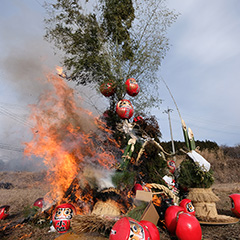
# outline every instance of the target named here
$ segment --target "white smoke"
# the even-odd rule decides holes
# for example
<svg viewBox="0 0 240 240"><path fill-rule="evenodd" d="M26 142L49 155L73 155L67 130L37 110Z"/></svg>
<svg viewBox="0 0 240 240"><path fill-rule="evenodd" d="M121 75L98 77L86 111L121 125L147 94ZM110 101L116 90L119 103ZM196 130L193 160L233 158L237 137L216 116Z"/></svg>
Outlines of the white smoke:
<svg viewBox="0 0 240 240"><path fill-rule="evenodd" d="M99 192L100 190L107 188L114 187L113 183L112 182L112 177L115 171L116 170L107 170L100 167L93 166L91 165L87 165L84 169L82 176L83 177L87 180L89 184L92 188L97 187Z"/></svg>

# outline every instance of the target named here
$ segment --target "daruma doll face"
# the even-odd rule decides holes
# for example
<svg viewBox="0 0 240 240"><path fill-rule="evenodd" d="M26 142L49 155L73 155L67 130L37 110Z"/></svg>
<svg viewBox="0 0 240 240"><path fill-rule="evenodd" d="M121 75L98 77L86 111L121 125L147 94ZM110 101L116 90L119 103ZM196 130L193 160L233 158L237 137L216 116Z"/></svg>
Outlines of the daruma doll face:
<svg viewBox="0 0 240 240"><path fill-rule="evenodd" d="M76 211L73 205L69 204L63 204L58 206L57 206L53 214L52 221L53 221L53 225L56 230L61 233L64 233L68 231L70 227L70 222L72 218L76 212Z"/></svg>
<svg viewBox="0 0 240 240"><path fill-rule="evenodd" d="M130 119L132 117L133 113L134 112L133 107L130 101L126 99L123 99L118 102L116 107L116 111L118 115L121 119Z"/></svg>

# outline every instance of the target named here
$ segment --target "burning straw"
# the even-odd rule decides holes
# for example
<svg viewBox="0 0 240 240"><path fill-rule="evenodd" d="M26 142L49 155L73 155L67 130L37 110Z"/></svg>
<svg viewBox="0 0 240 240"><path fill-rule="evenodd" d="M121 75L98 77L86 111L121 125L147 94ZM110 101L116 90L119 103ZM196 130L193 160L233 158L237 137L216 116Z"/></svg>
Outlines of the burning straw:
<svg viewBox="0 0 240 240"><path fill-rule="evenodd" d="M111 136L111 132L103 126L103 123L89 112L79 106L80 98L76 98L73 91L60 76L49 75L48 80L52 87L52 89L42 95L39 100L38 104L32 105L31 120L35 121L35 127L32 129L33 137L32 141L26 143L25 154L29 156L33 155L44 159L44 163L48 169L47 180L51 186L51 190L44 198L47 208L54 204L67 200L63 198L66 197L66 191L68 190L75 178L81 179L84 186L89 185L88 180L84 174L84 169L89 165L94 169L103 169L108 170L114 166L117 161L112 151L119 150L118 145ZM78 196L81 196L81 188L78 188Z"/></svg>

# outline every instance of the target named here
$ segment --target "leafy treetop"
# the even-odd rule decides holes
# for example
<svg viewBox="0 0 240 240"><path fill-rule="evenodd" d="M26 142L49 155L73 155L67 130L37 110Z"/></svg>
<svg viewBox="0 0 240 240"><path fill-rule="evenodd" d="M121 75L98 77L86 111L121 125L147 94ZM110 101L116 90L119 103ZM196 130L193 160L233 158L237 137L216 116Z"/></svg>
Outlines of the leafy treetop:
<svg viewBox="0 0 240 240"><path fill-rule="evenodd" d="M49 14L49 18L45 19L46 27L46 33L45 37L49 42L54 42L56 47L64 52L63 64L67 71L70 79L84 85L91 84L99 86L101 82L111 79L115 81L117 86L117 90L114 97L109 98L110 106L113 109L117 101L123 99L126 93L124 86L125 81L130 77L135 78L142 89L136 98L130 100L138 111L146 111L152 107L159 106L160 99L158 92L158 87L159 81L156 75L161 63L169 48L169 44L166 36L167 28L176 20L177 15L166 7L163 0L151 0L147 1L139 0L94 0L90 1L66 0L56 0L55 3L46 5Z"/></svg>

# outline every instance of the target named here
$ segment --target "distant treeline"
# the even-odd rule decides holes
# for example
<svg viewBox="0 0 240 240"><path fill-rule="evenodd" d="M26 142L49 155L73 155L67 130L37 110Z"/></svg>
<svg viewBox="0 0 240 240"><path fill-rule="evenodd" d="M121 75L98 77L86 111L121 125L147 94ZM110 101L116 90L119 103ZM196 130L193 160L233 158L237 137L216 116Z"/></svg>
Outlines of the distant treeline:
<svg viewBox="0 0 240 240"><path fill-rule="evenodd" d="M195 141L197 147L201 150L205 149L214 150L218 150L219 148L218 144L215 142L213 142L208 140L202 141L197 141L199 140ZM187 151L186 147L186 143L181 141L174 141L175 150L177 154L185 154L179 150L181 149ZM170 152L172 152L172 142L170 141L168 142L161 142L161 146L163 147L165 151Z"/></svg>
<svg viewBox="0 0 240 240"><path fill-rule="evenodd" d="M232 158L239 159L240 159L240 144L237 145L233 147L229 147L224 145L225 146L221 146L222 151L223 149L224 154Z"/></svg>
<svg viewBox="0 0 240 240"><path fill-rule="evenodd" d="M196 147L198 147L200 151L206 149L210 151L216 151L220 149L223 151L224 155L226 155L232 158L240 158L240 144L235 146L236 147L229 147L225 145L221 146L220 146L215 142L208 140L202 141L196 140L195 143L196 143ZM185 154L179 149L182 149L186 151L186 146L185 142L179 141L174 141L175 150L177 154ZM161 146L163 147L165 151L170 152L172 152L172 142L170 141L168 142L161 142Z"/></svg>

